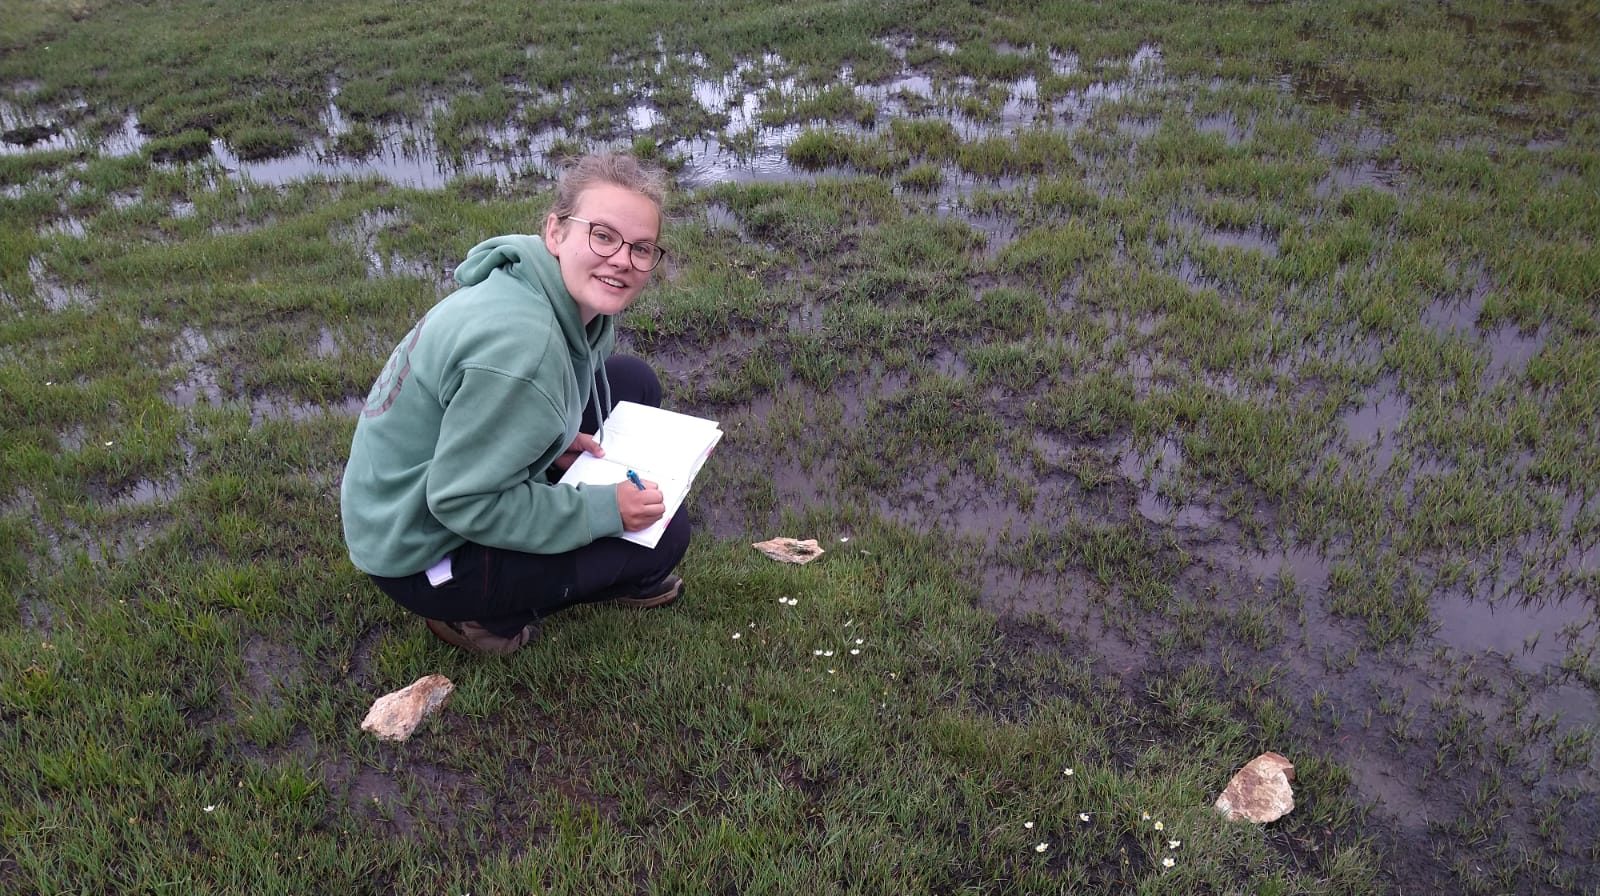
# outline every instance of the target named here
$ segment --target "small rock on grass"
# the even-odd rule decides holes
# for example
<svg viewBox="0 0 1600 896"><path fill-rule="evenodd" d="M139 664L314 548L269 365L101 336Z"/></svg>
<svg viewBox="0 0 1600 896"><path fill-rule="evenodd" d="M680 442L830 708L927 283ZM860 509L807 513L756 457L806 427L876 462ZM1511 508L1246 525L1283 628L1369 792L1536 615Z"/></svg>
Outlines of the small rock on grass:
<svg viewBox="0 0 1600 896"><path fill-rule="evenodd" d="M1277 820L1294 809L1293 793L1291 786L1294 766L1284 757L1274 752L1267 752L1257 757L1247 764L1232 778L1215 804L1215 808L1230 820L1245 820L1260 824Z"/></svg>
<svg viewBox="0 0 1600 896"><path fill-rule="evenodd" d="M786 537L776 537L767 541L754 543L751 545L773 559L788 563L799 564L807 563L822 555L824 551L819 545L816 539L799 540Z"/></svg>
<svg viewBox="0 0 1600 896"><path fill-rule="evenodd" d="M425 718L444 707L452 694L454 685L446 676L431 673L406 687L381 697L375 701L361 725L362 730L372 733L382 740L405 741Z"/></svg>

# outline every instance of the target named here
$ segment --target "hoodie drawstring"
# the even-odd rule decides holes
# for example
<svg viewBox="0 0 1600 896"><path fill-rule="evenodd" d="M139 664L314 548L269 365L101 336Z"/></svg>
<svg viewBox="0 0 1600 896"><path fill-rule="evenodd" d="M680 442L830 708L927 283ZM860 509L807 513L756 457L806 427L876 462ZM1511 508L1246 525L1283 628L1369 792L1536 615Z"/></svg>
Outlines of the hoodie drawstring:
<svg viewBox="0 0 1600 896"><path fill-rule="evenodd" d="M612 408L611 391L605 365L603 361L598 367L597 384L601 387L595 391L592 397L596 405L596 418L598 422L596 434L596 441L603 444L603 435L605 420ZM603 402L600 393L602 389L604 393Z"/></svg>

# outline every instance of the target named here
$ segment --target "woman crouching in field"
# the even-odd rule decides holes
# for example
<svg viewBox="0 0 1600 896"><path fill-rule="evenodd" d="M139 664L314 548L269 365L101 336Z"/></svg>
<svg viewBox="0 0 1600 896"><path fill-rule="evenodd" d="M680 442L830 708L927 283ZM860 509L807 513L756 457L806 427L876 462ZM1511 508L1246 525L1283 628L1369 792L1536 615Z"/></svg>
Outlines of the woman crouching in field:
<svg viewBox="0 0 1600 896"><path fill-rule="evenodd" d="M480 242L454 272L460 288L429 310L395 348L367 399L357 426L341 488L342 520L350 557L397 604L424 617L431 632L452 645L479 653L508 654L527 643L541 618L577 603L611 601L637 607L659 607L680 597L684 582L672 572L687 550L691 527L680 509L653 550L616 537L654 524L664 513L663 495L654 483L572 487L555 483L580 452L604 453L593 435L615 402L626 400L659 407L663 389L653 370L637 358L611 356L615 343L614 316L633 304L665 253L659 244L665 176L624 153L586 156L563 172L541 236L507 235Z"/></svg>

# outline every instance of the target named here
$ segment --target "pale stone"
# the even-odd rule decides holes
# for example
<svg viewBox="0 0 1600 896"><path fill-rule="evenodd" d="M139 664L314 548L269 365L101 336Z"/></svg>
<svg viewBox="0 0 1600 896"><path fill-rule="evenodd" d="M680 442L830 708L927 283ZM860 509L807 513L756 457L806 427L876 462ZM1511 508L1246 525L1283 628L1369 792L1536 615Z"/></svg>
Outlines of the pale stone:
<svg viewBox="0 0 1600 896"><path fill-rule="evenodd" d="M752 546L768 556L779 561L796 564L805 564L825 553L815 539L798 540L786 537L777 537L766 541L751 544Z"/></svg>
<svg viewBox="0 0 1600 896"><path fill-rule="evenodd" d="M360 728L386 740L406 740L425 718L442 708L448 701L455 685L446 677L436 673L419 679L411 685L376 699Z"/></svg>
<svg viewBox="0 0 1600 896"><path fill-rule="evenodd" d="M1267 752L1255 758L1241 769L1231 780L1215 804L1215 808L1230 820L1247 820L1259 824L1275 821L1294 809L1293 793L1290 783L1293 779L1293 764L1277 753Z"/></svg>

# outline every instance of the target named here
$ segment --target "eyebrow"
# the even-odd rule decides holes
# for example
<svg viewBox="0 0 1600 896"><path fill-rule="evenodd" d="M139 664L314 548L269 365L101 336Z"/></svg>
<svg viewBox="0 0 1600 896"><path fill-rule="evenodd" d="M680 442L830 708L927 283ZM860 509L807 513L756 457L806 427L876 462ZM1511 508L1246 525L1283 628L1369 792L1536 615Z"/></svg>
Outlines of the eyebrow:
<svg viewBox="0 0 1600 896"><path fill-rule="evenodd" d="M593 225L603 226L620 234L623 233L619 227L608 222L598 219L585 219L590 221ZM657 236L640 240L628 240L624 237L625 241L632 243L643 242L653 244L659 244L659 232ZM584 216L574 215L568 217L581 218Z"/></svg>

